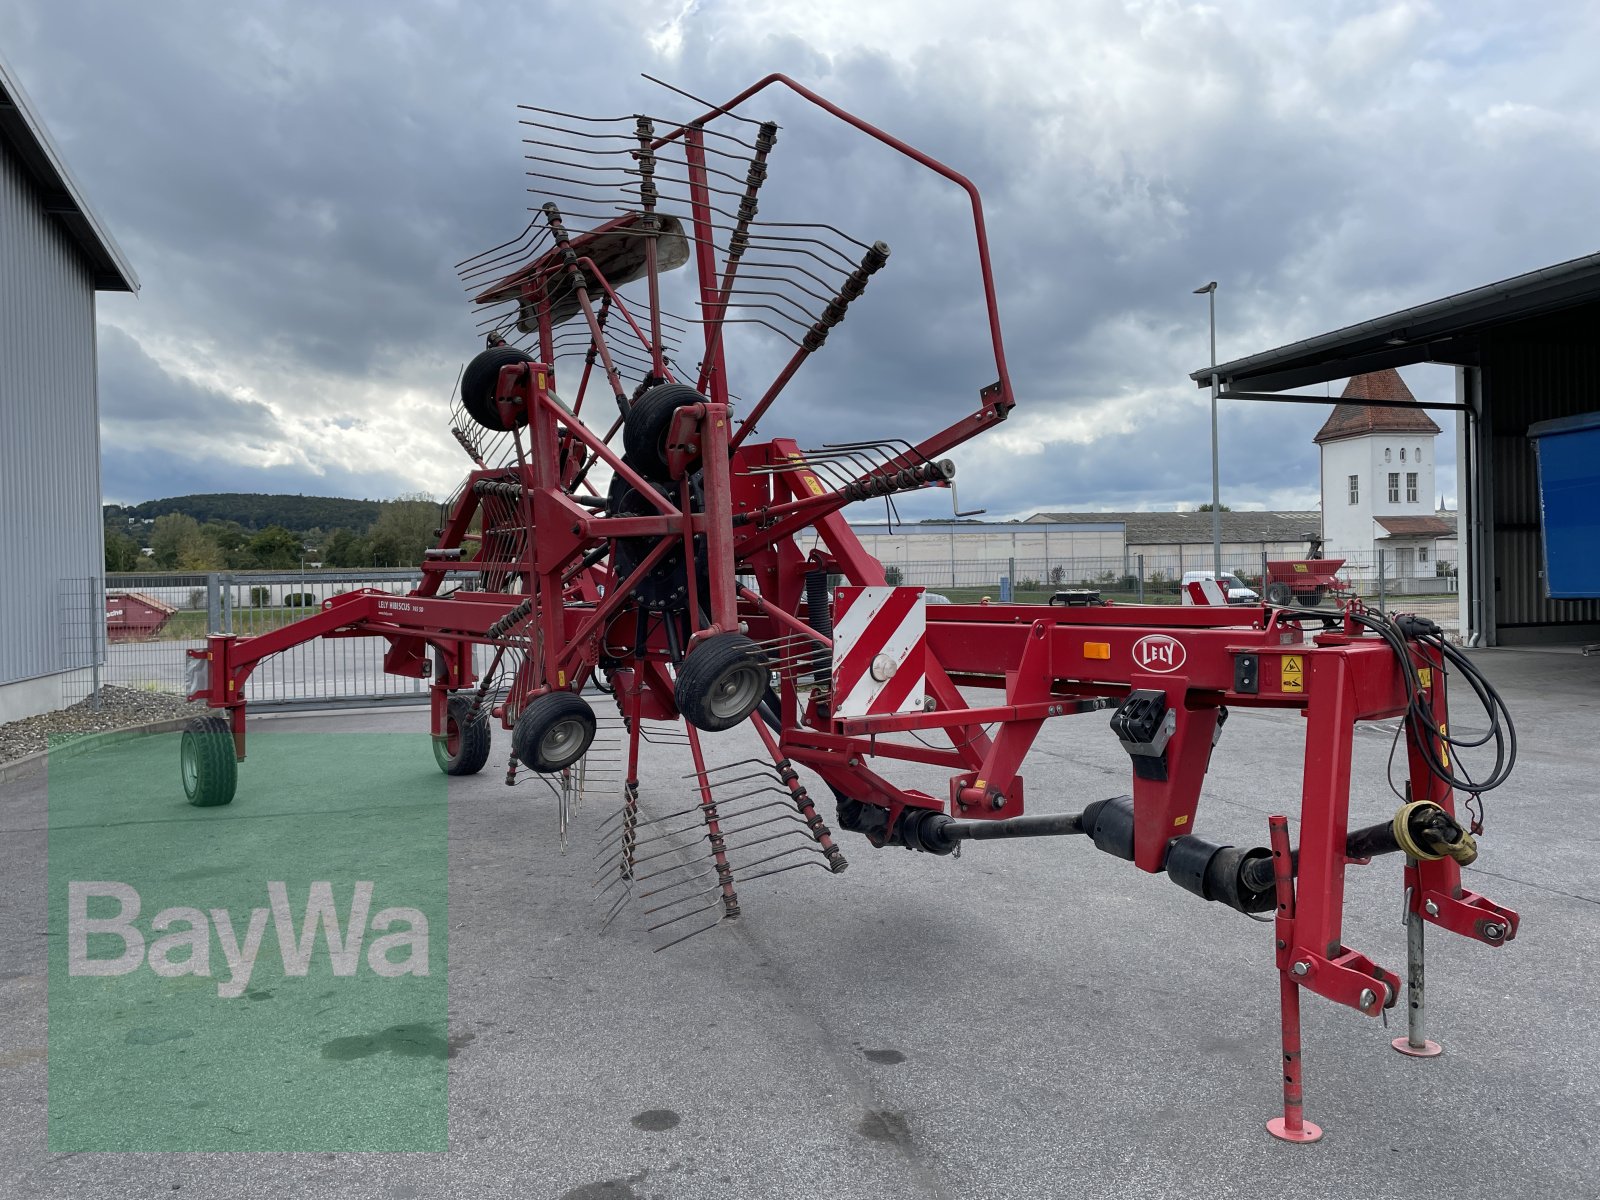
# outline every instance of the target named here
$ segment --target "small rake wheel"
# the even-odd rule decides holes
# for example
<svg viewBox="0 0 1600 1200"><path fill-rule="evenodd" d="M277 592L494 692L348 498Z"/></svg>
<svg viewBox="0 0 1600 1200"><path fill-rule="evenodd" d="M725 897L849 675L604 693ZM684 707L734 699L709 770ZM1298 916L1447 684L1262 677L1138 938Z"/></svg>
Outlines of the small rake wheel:
<svg viewBox="0 0 1600 1200"><path fill-rule="evenodd" d="M474 716L472 698L458 695L448 700L444 734L433 737L434 754L440 769L448 776L464 776L477 773L487 763L491 748L492 733L487 708L481 707Z"/></svg>
<svg viewBox="0 0 1600 1200"><path fill-rule="evenodd" d="M671 478L668 466L666 441L674 415L680 407L710 402L688 384L666 383L657 386L644 393L629 409L624 429L624 442L629 463L643 475L650 479L665 480ZM700 461L696 454L687 466L692 474Z"/></svg>
<svg viewBox="0 0 1600 1200"><path fill-rule="evenodd" d="M513 750L519 760L530 769L544 773L560 771L575 762L587 752L596 732L595 713L584 699L572 692L554 691L533 698L518 718L513 733Z"/></svg>
<svg viewBox="0 0 1600 1200"><path fill-rule="evenodd" d="M743 634L721 633L707 639L687 656L679 667L675 684L675 700L680 713L697 728L711 733L736 727L751 715L766 696L770 683L770 671L755 643Z"/></svg>
<svg viewBox="0 0 1600 1200"><path fill-rule="evenodd" d="M234 799L237 781L237 763L233 736L228 721L220 717L197 717L188 722L181 736L180 753L180 770L185 794L190 804L199 807L227 806Z"/></svg>
<svg viewBox="0 0 1600 1200"><path fill-rule="evenodd" d="M509 427L502 421L496 401L496 390L500 372L505 366L533 361L525 351L508 346L495 346L482 351L469 362L463 372L460 385L462 405L475 422L492 431L506 431ZM525 423L526 416L514 423L519 425Z"/></svg>

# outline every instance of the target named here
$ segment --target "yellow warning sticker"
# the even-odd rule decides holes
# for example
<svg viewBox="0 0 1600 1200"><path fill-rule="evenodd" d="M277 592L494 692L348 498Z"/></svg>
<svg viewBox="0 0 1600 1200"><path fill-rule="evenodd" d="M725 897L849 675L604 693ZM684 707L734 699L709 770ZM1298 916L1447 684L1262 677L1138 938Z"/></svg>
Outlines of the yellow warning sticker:
<svg viewBox="0 0 1600 1200"><path fill-rule="evenodd" d="M1297 573L1305 574L1310 572L1308 566L1304 563L1297 563L1299 562L1293 564L1293 570Z"/></svg>
<svg viewBox="0 0 1600 1200"><path fill-rule="evenodd" d="M1187 823L1189 818L1187 814L1181 814L1176 817L1173 823L1175 827L1177 826L1181 826Z"/></svg>
<svg viewBox="0 0 1600 1200"><path fill-rule="evenodd" d="M815 495L822 495L824 490L820 482L815 476L808 475L803 478L811 492Z"/></svg>
<svg viewBox="0 0 1600 1200"><path fill-rule="evenodd" d="M1429 688L1432 684L1432 677L1431 668L1427 667L1422 667L1418 669L1418 676L1420 685L1424 688Z"/></svg>
<svg viewBox="0 0 1600 1200"><path fill-rule="evenodd" d="M1285 655L1282 660L1281 675L1281 691L1286 692L1300 693L1304 691L1303 662L1303 655Z"/></svg>
<svg viewBox="0 0 1600 1200"><path fill-rule="evenodd" d="M565 687L566 681L565 670L558 670L558 687Z"/></svg>

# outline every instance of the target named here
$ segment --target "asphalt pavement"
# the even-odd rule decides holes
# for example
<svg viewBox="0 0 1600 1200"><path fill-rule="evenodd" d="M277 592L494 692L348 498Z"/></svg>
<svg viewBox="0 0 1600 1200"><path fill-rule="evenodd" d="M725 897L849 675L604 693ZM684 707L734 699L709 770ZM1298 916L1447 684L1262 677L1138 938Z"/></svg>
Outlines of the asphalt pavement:
<svg viewBox="0 0 1600 1200"><path fill-rule="evenodd" d="M741 888L742 916L659 954L633 909L602 932L594 896L594 831L616 802L591 795L561 846L554 796L537 783L505 788L503 731L485 772L448 784L448 1026L435 1041L448 1073L447 1152L51 1153L47 1137L47 776L0 784L0 1197L128 1200L151 1197L599 1200L825 1197L1391 1197L1408 1200L1600 1195L1600 1031L1594 1026L1600 905L1585 824L1600 766L1600 660L1566 652L1485 651L1477 655L1517 718L1522 752L1516 774L1486 801L1487 831L1467 886L1521 911L1520 936L1499 950L1434 931L1429 941L1429 1031L1446 1049L1436 1060L1407 1060L1389 1047L1404 1021L1396 1008L1389 1027L1308 995L1304 1011L1307 1115L1327 1131L1317 1145L1283 1145L1263 1130L1279 1104L1277 984L1269 929L1069 838L970 845L958 860L884 849L845 834L849 871L796 870ZM1297 811L1304 724L1291 712L1238 712L1228 723L1205 788L1196 831L1221 842L1264 843L1268 813ZM1128 789L1129 763L1099 714L1049 722L1027 766L1029 811L1067 811ZM1392 858L1349 870L1345 942L1404 973L1400 864ZM371 781L318 763L315 780L244 761L233 816L295 797L314 782L358 802ZM393 732L407 747L427 746L421 709L260 717L256 732ZM1396 806L1384 777L1393 727L1358 732L1351 825L1379 820ZM640 790L646 807L682 804L687 757L679 746L649 746ZM383 1087L385 1054L329 1055L321 1056L354 1089ZM760 749L749 733L711 737L713 762L732 762ZM1463 686L1454 692L1456 730L1482 725ZM936 770L890 768L898 781L942 790ZM335 1034L343 1014L319 1018Z"/></svg>

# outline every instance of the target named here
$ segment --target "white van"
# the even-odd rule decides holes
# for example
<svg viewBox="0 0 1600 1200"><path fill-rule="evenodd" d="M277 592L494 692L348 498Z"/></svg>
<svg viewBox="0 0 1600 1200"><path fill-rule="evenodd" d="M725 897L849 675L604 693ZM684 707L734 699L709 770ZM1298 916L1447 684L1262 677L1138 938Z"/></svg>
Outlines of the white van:
<svg viewBox="0 0 1600 1200"><path fill-rule="evenodd" d="M1228 604L1252 605L1260 603L1260 596L1231 572L1224 572L1219 576L1214 571L1186 571L1180 582L1183 602L1188 603L1187 585L1193 582L1216 579L1226 591Z"/></svg>

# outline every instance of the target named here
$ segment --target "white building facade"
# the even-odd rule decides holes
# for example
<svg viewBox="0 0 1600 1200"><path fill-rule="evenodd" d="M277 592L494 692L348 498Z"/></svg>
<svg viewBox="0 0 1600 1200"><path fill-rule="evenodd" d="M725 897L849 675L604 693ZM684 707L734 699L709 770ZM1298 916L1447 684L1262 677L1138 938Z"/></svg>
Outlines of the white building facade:
<svg viewBox="0 0 1600 1200"><path fill-rule="evenodd" d="M1396 579L1433 578L1436 574L1440 538L1454 540L1455 526L1435 514L1435 440L1441 430L1423 409L1391 406L1416 400L1397 372L1391 369L1354 377L1347 383L1339 404L1315 437L1320 449L1324 554L1348 560L1347 574L1363 579L1375 574L1379 551L1383 553L1386 576Z"/></svg>

